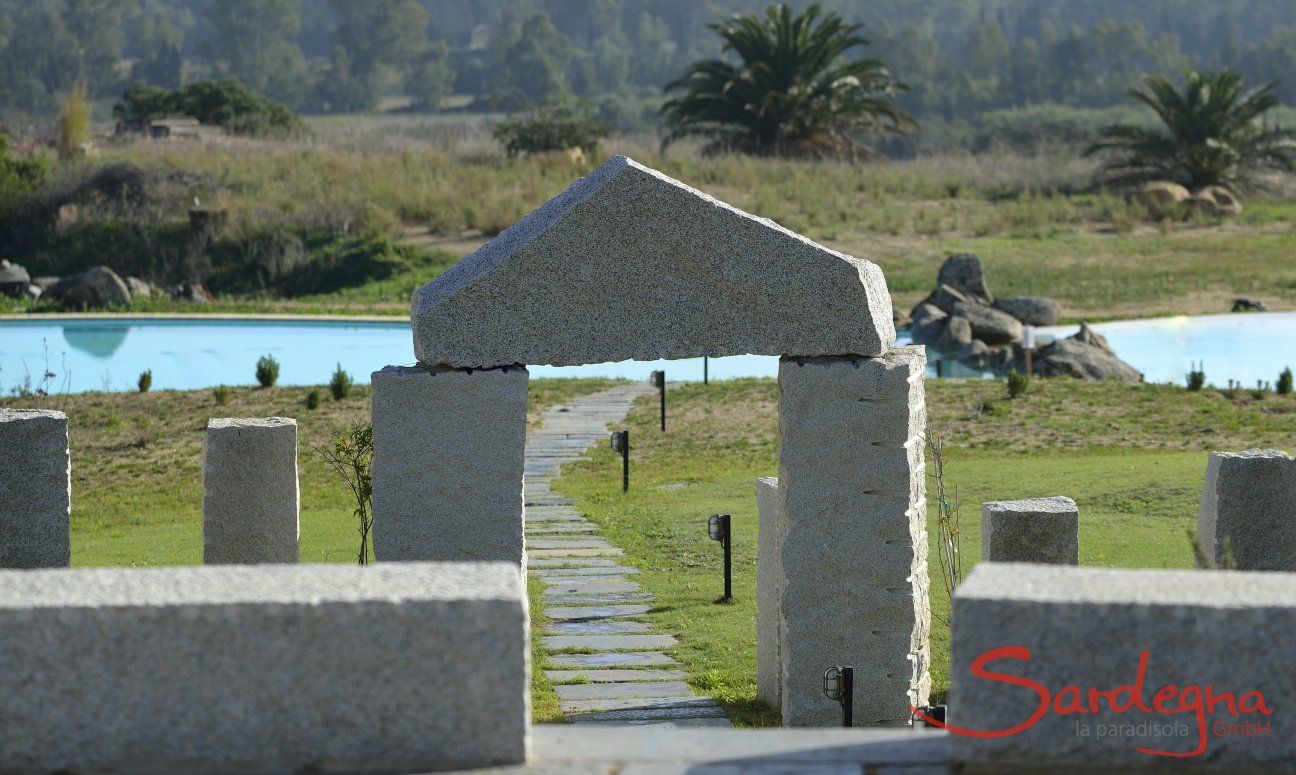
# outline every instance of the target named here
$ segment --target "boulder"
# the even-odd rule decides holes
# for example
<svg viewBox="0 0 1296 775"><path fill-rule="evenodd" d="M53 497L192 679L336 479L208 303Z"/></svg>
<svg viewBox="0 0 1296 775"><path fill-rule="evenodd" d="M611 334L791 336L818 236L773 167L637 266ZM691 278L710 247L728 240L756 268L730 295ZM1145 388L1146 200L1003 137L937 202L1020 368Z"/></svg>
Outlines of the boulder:
<svg viewBox="0 0 1296 775"><path fill-rule="evenodd" d="M990 345L1004 345L1019 342L1023 335L1022 324L1012 316L990 307L973 303L959 302L954 305L953 314L967 319L970 325L973 337L981 340Z"/></svg>
<svg viewBox="0 0 1296 775"><path fill-rule="evenodd" d="M1142 382L1142 374L1118 358L1104 338L1082 323L1080 331L1072 337L1055 340L1036 351L1033 364L1034 373L1041 376L1067 376L1092 380L1117 379L1128 382ZM1020 363L1016 366L1020 372L1024 365Z"/></svg>
<svg viewBox="0 0 1296 775"><path fill-rule="evenodd" d="M974 303L972 299L961 291L947 284L940 284L923 303L930 304L949 314L953 313L954 305L960 302Z"/></svg>
<svg viewBox="0 0 1296 775"><path fill-rule="evenodd" d="M193 282L173 285L168 290L172 299L176 301L185 301L200 304L207 304L214 301L214 297L201 283Z"/></svg>
<svg viewBox="0 0 1296 775"><path fill-rule="evenodd" d="M1050 326L1055 324L1061 312L1061 305L1055 300L1045 297L1024 296L1001 298L995 300L993 307L1010 315L1026 325L1039 326Z"/></svg>
<svg viewBox="0 0 1296 775"><path fill-rule="evenodd" d="M81 274L63 279L44 290L44 295L52 298L59 299L66 305L80 307L124 306L130 304L131 294L125 282L112 270L105 266L97 266L90 269Z"/></svg>
<svg viewBox="0 0 1296 775"><path fill-rule="evenodd" d="M950 286L962 292L969 300L988 305L994 300L988 288L981 259L972 253L959 253L950 256L942 265L938 273L937 284Z"/></svg>
<svg viewBox="0 0 1296 775"><path fill-rule="evenodd" d="M1132 200L1144 207L1152 217L1159 218L1174 214L1189 198L1191 194L1184 186L1166 181L1154 181L1145 184L1131 195Z"/></svg>
<svg viewBox="0 0 1296 775"><path fill-rule="evenodd" d="M996 351L980 340L974 340L962 346L955 354L955 357L966 366L977 369L989 369L992 364Z"/></svg>
<svg viewBox="0 0 1296 775"><path fill-rule="evenodd" d="M938 340L945 329L948 318L947 313L934 305L923 302L912 311L911 336L913 343L922 345L933 344Z"/></svg>
<svg viewBox="0 0 1296 775"><path fill-rule="evenodd" d="M133 276L129 276L125 278L126 284L133 297L151 297L152 293L152 287L148 282Z"/></svg>
<svg viewBox="0 0 1296 775"><path fill-rule="evenodd" d="M26 269L19 265L11 263L7 260L0 260L0 293L17 298L25 295L30 284L30 277Z"/></svg>
<svg viewBox="0 0 1296 775"><path fill-rule="evenodd" d="M1193 193L1188 201L1194 206L1200 208L1204 214L1215 217L1234 216L1241 215L1242 207L1238 199L1226 187L1215 185L1204 187Z"/></svg>
<svg viewBox="0 0 1296 775"><path fill-rule="evenodd" d="M1246 298L1239 298L1234 301L1231 311L1235 313L1240 312L1262 312L1267 311L1267 307L1262 301Z"/></svg>
<svg viewBox="0 0 1296 775"><path fill-rule="evenodd" d="M973 330L967 318L960 316L954 316L949 318L948 322L935 344L936 349L951 354L957 353L965 346L973 342Z"/></svg>
<svg viewBox="0 0 1296 775"><path fill-rule="evenodd" d="M38 276L31 278L31 283L41 289L44 290L60 282L61 278L56 276Z"/></svg>

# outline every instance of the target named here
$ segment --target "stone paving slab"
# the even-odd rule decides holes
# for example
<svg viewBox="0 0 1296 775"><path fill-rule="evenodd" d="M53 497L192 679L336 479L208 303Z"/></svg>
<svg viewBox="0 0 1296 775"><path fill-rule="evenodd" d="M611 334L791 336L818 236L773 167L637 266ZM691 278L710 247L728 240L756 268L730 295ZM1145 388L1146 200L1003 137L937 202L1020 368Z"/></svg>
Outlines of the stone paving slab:
<svg viewBox="0 0 1296 775"><path fill-rule="evenodd" d="M632 575L641 572L636 568L629 566L612 566L600 566L584 568L540 568L530 570L532 574L543 578L556 577L561 577L619 575Z"/></svg>
<svg viewBox="0 0 1296 775"><path fill-rule="evenodd" d="M547 657L548 664L561 669L595 669L603 667L622 667L678 665L677 661L665 654L654 652L607 652L592 654L554 654Z"/></svg>
<svg viewBox="0 0 1296 775"><path fill-rule="evenodd" d="M630 651L669 648L678 645L678 641L672 635L644 634L635 635L555 635L542 637L542 644L550 649L585 648L601 651Z"/></svg>
<svg viewBox="0 0 1296 775"><path fill-rule="evenodd" d="M594 620L644 615L649 612L651 606L639 604L624 605L578 606L554 606L546 608L545 613L548 618L558 620Z"/></svg>
<svg viewBox="0 0 1296 775"><path fill-rule="evenodd" d="M597 548L533 549L527 549L528 555L543 559L550 558L575 557L607 557L624 555L624 551L616 547L608 547L604 548Z"/></svg>
<svg viewBox="0 0 1296 775"><path fill-rule="evenodd" d="M595 604L615 604L639 602L651 602L655 599L650 593L640 592L636 593L622 593L602 595L588 594L557 595L545 598L545 603L565 606Z"/></svg>
<svg viewBox="0 0 1296 775"><path fill-rule="evenodd" d="M613 594L637 592L641 589L637 583L625 581L624 577L612 576L607 578L593 577L583 577L578 581L567 579L545 579L545 583L549 585L545 592L546 597L551 597L563 595L588 595Z"/></svg>
<svg viewBox="0 0 1296 775"><path fill-rule="evenodd" d="M574 568L606 568L617 567L617 561L605 558L591 557L565 559L561 558L540 558L528 560L528 568L555 569L570 570Z"/></svg>
<svg viewBox="0 0 1296 775"><path fill-rule="evenodd" d="M601 700L690 696L692 691L683 681L651 681L646 682L612 683L607 682L556 686L555 690L560 700Z"/></svg>
<svg viewBox="0 0 1296 775"><path fill-rule="evenodd" d="M727 720L722 709L717 704L686 707L668 707L585 712L567 716L570 723L576 724L618 721L624 722L635 721L647 722L654 721L707 718Z"/></svg>
<svg viewBox="0 0 1296 775"><path fill-rule="evenodd" d="M527 535L536 535L593 532L599 529L597 525L587 522L568 521L564 522L554 521L531 527L526 530Z"/></svg>
<svg viewBox="0 0 1296 775"><path fill-rule="evenodd" d="M686 686L684 692L674 696L647 698L620 698L577 700L559 700L559 709L564 712L587 712L642 709L647 710L668 710L704 707L718 707L712 698L695 696Z"/></svg>
<svg viewBox="0 0 1296 775"><path fill-rule="evenodd" d="M651 627L648 623L639 621L619 619L585 622L553 622L545 626L545 633L549 635L617 634L643 632L649 631Z"/></svg>
<svg viewBox="0 0 1296 775"><path fill-rule="evenodd" d="M544 671L547 678L555 683L573 680L582 676L592 683L646 681L684 681L688 674L682 670L661 670L647 669L643 670L621 669L598 669L594 670L548 670Z"/></svg>
<svg viewBox="0 0 1296 775"><path fill-rule="evenodd" d="M582 538L574 539L552 538L538 538L528 541L528 546L534 549L580 549L603 548L614 548L606 540L599 538Z"/></svg>

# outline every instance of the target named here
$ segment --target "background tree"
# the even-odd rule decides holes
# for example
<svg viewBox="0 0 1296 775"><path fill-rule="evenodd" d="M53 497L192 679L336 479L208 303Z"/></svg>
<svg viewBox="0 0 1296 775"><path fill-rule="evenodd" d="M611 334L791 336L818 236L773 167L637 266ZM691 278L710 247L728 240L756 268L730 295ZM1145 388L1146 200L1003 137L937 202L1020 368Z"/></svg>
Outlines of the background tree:
<svg viewBox="0 0 1296 775"><path fill-rule="evenodd" d="M1154 75L1144 79L1144 88L1130 89L1129 96L1150 108L1162 122L1160 128L1118 123L1103 130L1100 140L1089 147L1085 153L1106 155L1100 178L1110 183L1129 184L1153 180L1169 180L1193 189L1209 185L1221 185L1236 191L1250 187L1261 170L1296 171L1296 130L1263 127L1261 117L1281 105L1272 82L1247 93L1241 74L1228 69L1211 73L1185 72L1185 89L1181 92L1166 78Z"/></svg>
<svg viewBox="0 0 1296 775"><path fill-rule="evenodd" d="M667 85L667 92L677 91L683 94L666 102L661 109L669 130L666 142L686 136L707 137L709 151L736 150L755 154L810 156L853 155L865 149L860 142L864 134L892 131L900 132L917 124L894 104L892 94L903 87L877 59L845 60L846 52L869 44L859 33L861 26L848 24L834 14L823 15L817 4L795 16L787 5L774 5L762 16L739 17L710 27L724 40L723 52L736 54L742 64L712 58L692 64L684 75Z"/></svg>
<svg viewBox="0 0 1296 775"><path fill-rule="evenodd" d="M442 99L449 93L453 86L455 75L448 62L449 48L444 41L439 41L434 45L430 46L417 66L413 68L405 78L404 87L407 94L414 99L415 105L432 112L438 108Z"/></svg>
<svg viewBox="0 0 1296 775"><path fill-rule="evenodd" d="M305 92L305 64L301 51L293 40L301 29L300 0L221 0L208 6L206 16L214 31L207 45L208 54L219 63L218 72L238 79L251 90L290 104L298 104Z"/></svg>
<svg viewBox="0 0 1296 775"><path fill-rule="evenodd" d="M339 102L351 104L346 109L372 109L386 90L383 78L391 74L393 82L400 83L403 73L421 63L427 46L428 11L415 0L366 0L360 3L349 0L331 0L330 7L338 19L334 37L333 66L328 76L336 93L348 97Z"/></svg>

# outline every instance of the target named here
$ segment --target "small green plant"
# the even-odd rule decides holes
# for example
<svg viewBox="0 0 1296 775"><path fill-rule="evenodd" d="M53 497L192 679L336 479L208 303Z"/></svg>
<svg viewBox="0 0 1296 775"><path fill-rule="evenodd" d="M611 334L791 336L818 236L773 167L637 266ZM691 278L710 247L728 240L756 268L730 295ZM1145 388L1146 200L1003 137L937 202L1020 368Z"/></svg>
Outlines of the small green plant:
<svg viewBox="0 0 1296 775"><path fill-rule="evenodd" d="M1187 376L1187 389L1190 391L1199 391L1205 386L1204 360L1197 367L1190 370Z"/></svg>
<svg viewBox="0 0 1296 775"><path fill-rule="evenodd" d="M1291 368L1285 368L1280 374L1277 381L1276 390L1277 394L1282 395L1288 395L1292 393L1293 389L1293 374Z"/></svg>
<svg viewBox="0 0 1296 775"><path fill-rule="evenodd" d="M926 439L926 446L932 484L932 495L937 511L938 536L937 550L942 577L948 597L952 599L956 588L964 576L961 547L960 507L957 488L947 482L944 468L943 437L940 431L929 429ZM942 619L948 627L949 622Z"/></svg>
<svg viewBox="0 0 1296 775"><path fill-rule="evenodd" d="M268 388L273 386L277 382L280 372L280 366L276 359L271 355L265 355L258 359L255 373L258 384L263 388Z"/></svg>
<svg viewBox="0 0 1296 775"><path fill-rule="evenodd" d="M1221 394L1228 399L1232 400L1236 398L1237 390L1240 386L1240 384L1235 382L1233 379L1229 379L1226 388L1220 390Z"/></svg>
<svg viewBox="0 0 1296 775"><path fill-rule="evenodd" d="M138 392L143 393L147 393L151 389L153 378L152 373L150 369L145 369L139 376L137 384Z"/></svg>
<svg viewBox="0 0 1296 775"><path fill-rule="evenodd" d="M232 392L228 386L224 385L218 385L212 392L213 398L217 405L225 405L228 401Z"/></svg>
<svg viewBox="0 0 1296 775"><path fill-rule="evenodd" d="M1030 378L1023 374L1019 374L1015 369L1011 369L1008 374L1006 380L1007 390L1010 399L1014 399L1026 393L1029 387Z"/></svg>
<svg viewBox="0 0 1296 775"><path fill-rule="evenodd" d="M339 363L330 381L329 386L332 397L334 401L341 401L347 397L353 384L353 380L348 373L344 371Z"/></svg>
<svg viewBox="0 0 1296 775"><path fill-rule="evenodd" d="M321 403L321 396L319 390L312 389L305 397L305 405L307 409L312 410L318 409Z"/></svg>
<svg viewBox="0 0 1296 775"><path fill-rule="evenodd" d="M1260 400L1264 399L1271 386L1270 384L1258 379L1256 388L1250 391L1251 397L1255 400Z"/></svg>
<svg viewBox="0 0 1296 775"><path fill-rule="evenodd" d="M357 528L360 538L358 564L365 565L369 563L369 535L372 525L372 481L373 433L372 426L355 423L349 432L334 433L331 447L321 446L317 448L326 463L342 476L351 490L356 503L354 513L358 521Z"/></svg>

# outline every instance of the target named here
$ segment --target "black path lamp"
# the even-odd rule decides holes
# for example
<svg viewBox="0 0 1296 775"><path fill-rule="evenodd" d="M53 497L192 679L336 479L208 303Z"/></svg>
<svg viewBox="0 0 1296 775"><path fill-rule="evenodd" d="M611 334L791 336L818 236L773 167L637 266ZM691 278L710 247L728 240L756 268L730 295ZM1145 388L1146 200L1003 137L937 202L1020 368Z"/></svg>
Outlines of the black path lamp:
<svg viewBox="0 0 1296 775"><path fill-rule="evenodd" d="M835 666L827 669L823 675L823 691L826 697L839 703L842 707L842 727L853 727L853 667Z"/></svg>
<svg viewBox="0 0 1296 775"><path fill-rule="evenodd" d="M650 383L655 387L659 389L660 397L660 428L662 432L666 432L666 381L664 369L651 372Z"/></svg>
<svg viewBox="0 0 1296 775"><path fill-rule="evenodd" d="M717 514L711 516L708 521L708 535L711 540L722 542L724 556L724 594L719 602L732 600L731 571L732 567L731 560L731 514Z"/></svg>
<svg viewBox="0 0 1296 775"><path fill-rule="evenodd" d="M708 385L708 360L707 356L703 356L703 381L704 385Z"/></svg>
<svg viewBox="0 0 1296 775"><path fill-rule="evenodd" d="M623 492L628 492L629 484L629 457L630 447L628 430L613 432L610 437L611 447L614 452L620 453L623 465Z"/></svg>

